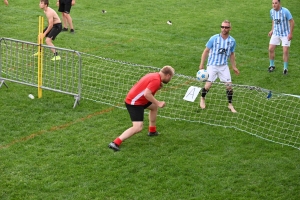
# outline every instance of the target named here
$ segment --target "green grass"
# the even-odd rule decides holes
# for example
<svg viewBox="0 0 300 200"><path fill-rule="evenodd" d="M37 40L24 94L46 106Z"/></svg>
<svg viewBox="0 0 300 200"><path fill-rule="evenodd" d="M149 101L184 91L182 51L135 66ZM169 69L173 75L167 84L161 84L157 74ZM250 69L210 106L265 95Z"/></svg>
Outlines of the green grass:
<svg viewBox="0 0 300 200"><path fill-rule="evenodd" d="M154 138L146 137L148 120L143 131L123 143L120 152L115 153L107 148L107 144L131 125L127 111L86 100L81 101L79 106L72 110L73 97L44 90L43 98L31 100L27 97L29 93L36 93L36 88L7 82L9 88L0 87L0 181L0 199L273 199L300 199L300 167L299 150L286 146L282 146L233 129L159 118L157 126L162 135ZM269 17L270 1L245 1L239 2L232 0L223 2L194 0L190 1L138 1L122 2L113 0L108 2L92 1L78 1L71 11L76 34L61 33L53 43L58 47L67 48L100 56L148 66L160 67L167 64L173 66L178 73L193 77L198 68L201 54L209 37L219 32L219 26L222 20L229 19L233 26L232 35L237 41L236 55L237 65L241 72L240 76L233 75L233 82L238 84L253 85L284 93L299 94L300 62L299 63L300 32L297 25L299 21L299 4L297 0L284 1L282 5L290 9L296 23L292 45L290 49L289 76L282 76L282 47L276 48L276 72L271 74L267 73L268 61L268 33L271 27L271 22ZM38 28L38 16L43 14L36 1L30 0L10 1L8 8L1 4L0 36L35 42ZM173 22L172 26L166 25L167 19ZM52 0L50 6L56 9ZM102 9L107 10L106 14L101 13Z"/></svg>

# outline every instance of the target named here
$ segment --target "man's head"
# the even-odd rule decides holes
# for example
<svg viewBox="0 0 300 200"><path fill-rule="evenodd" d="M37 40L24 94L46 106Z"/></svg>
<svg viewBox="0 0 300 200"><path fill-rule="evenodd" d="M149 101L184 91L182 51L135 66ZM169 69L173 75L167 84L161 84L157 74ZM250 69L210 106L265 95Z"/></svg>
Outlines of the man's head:
<svg viewBox="0 0 300 200"><path fill-rule="evenodd" d="M175 70L170 66L164 66L160 71L159 73L161 77L162 82L166 84L171 80L175 73Z"/></svg>
<svg viewBox="0 0 300 200"><path fill-rule="evenodd" d="M272 0L272 5L273 9L278 11L279 10L281 6L280 5L280 0Z"/></svg>
<svg viewBox="0 0 300 200"><path fill-rule="evenodd" d="M48 7L49 4L49 0L40 0L40 4L39 4L41 9L45 8L43 7Z"/></svg>
<svg viewBox="0 0 300 200"><path fill-rule="evenodd" d="M231 29L231 22L228 20L224 20L221 25L221 31L223 35L228 35Z"/></svg>

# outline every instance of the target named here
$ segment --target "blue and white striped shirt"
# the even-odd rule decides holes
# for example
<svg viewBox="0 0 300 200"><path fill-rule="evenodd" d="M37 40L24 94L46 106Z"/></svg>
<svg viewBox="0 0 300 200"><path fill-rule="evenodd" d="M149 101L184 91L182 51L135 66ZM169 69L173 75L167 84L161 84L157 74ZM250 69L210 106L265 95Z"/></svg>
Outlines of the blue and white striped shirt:
<svg viewBox="0 0 300 200"><path fill-rule="evenodd" d="M277 36L286 37L290 32L290 27L289 20L291 20L293 18L290 12L287 8L281 7L282 8L278 11L277 11L273 9L270 10L271 19L275 22L274 23L273 35Z"/></svg>
<svg viewBox="0 0 300 200"><path fill-rule="evenodd" d="M227 65L228 59L232 52L236 51L235 50L236 43L234 38L230 36L225 40L222 38L220 34L216 34L210 38L206 45L206 47L210 49L207 65Z"/></svg>

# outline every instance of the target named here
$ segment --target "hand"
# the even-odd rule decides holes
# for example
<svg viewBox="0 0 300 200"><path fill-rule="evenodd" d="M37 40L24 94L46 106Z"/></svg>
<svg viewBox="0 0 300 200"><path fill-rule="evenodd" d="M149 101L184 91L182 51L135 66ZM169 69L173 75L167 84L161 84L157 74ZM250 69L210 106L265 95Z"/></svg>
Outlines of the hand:
<svg viewBox="0 0 300 200"><path fill-rule="evenodd" d="M163 101L159 102L158 103L158 107L163 108L165 106L165 102Z"/></svg>
<svg viewBox="0 0 300 200"><path fill-rule="evenodd" d="M59 6L59 1L57 1L56 4L56 6L60 7Z"/></svg>
<svg viewBox="0 0 300 200"><path fill-rule="evenodd" d="M235 67L232 68L237 76L238 75L240 74L239 70Z"/></svg>
<svg viewBox="0 0 300 200"><path fill-rule="evenodd" d="M273 30L271 30L268 34L269 37L271 37L273 33Z"/></svg>
<svg viewBox="0 0 300 200"><path fill-rule="evenodd" d="M8 7L9 2L8 4L8 0L4 0L4 2Z"/></svg>
<svg viewBox="0 0 300 200"><path fill-rule="evenodd" d="M291 32L288 36L288 41L292 40L292 36L293 37Z"/></svg>
<svg viewBox="0 0 300 200"><path fill-rule="evenodd" d="M40 33L38 37L39 37L40 41L41 40L45 37L44 33Z"/></svg>
<svg viewBox="0 0 300 200"><path fill-rule="evenodd" d="M75 0L72 0L71 5L74 6L75 4Z"/></svg>

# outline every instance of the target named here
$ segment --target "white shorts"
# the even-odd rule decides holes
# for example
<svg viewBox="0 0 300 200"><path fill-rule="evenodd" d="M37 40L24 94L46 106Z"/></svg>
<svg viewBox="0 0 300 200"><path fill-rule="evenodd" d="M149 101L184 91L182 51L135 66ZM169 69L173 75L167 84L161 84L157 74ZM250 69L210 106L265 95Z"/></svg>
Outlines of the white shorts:
<svg viewBox="0 0 300 200"><path fill-rule="evenodd" d="M286 35L285 37L272 35L270 41L270 43L268 44L275 45L280 45L280 41L282 45L282 46L286 46L290 47L291 41L288 41L288 37Z"/></svg>
<svg viewBox="0 0 300 200"><path fill-rule="evenodd" d="M226 83L231 82L231 76L230 71L228 65L223 65L217 66L209 65L211 66L207 66L207 70L209 74L209 76L208 81L213 82L219 77L220 81Z"/></svg>

